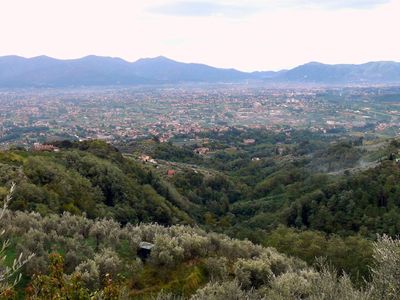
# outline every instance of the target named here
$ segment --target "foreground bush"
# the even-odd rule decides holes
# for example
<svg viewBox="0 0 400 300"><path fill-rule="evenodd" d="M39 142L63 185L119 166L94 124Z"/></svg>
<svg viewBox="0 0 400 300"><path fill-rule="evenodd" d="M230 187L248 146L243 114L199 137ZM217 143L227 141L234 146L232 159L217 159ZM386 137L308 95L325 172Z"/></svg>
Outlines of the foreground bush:
<svg viewBox="0 0 400 300"><path fill-rule="evenodd" d="M278 300L291 299L345 299L390 300L399 299L400 291L400 241L382 235L373 245L373 262L371 266L371 278L363 287L355 286L348 276L337 271L323 263L311 266L298 259L289 257L278 252L273 248L261 247L250 242L233 239L225 235L206 232L200 228L184 226L176 226L166 227L154 224L127 225L123 227L111 220L89 220L82 216L75 216L70 214L42 216L36 213L14 212L5 210L0 225L4 230L4 238L11 240L10 244L18 256L20 252L37 254L21 270L30 281L26 292L30 299L140 299L152 297L160 299L191 299L195 300L208 299L274 299ZM137 257L138 244L142 241L153 243L154 247L148 260L142 261ZM2 291L7 291L4 285Z"/></svg>

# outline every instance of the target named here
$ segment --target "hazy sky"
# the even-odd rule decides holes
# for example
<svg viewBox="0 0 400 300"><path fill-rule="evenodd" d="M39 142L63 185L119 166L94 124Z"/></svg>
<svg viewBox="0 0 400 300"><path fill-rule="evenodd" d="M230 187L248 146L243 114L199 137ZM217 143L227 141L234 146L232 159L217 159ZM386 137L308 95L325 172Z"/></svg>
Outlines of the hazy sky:
<svg viewBox="0 0 400 300"><path fill-rule="evenodd" d="M0 55L15 54L30 57L44 54L58 58L76 58L91 54L109 56L118 56L130 61L143 57L152 57L162 55L184 62L198 62L220 67L232 67L243 70L273 70L291 67L311 61L318 61L326 63L359 63L376 60L391 60L400 61L400 0L212 0L45 0L0 0Z"/></svg>

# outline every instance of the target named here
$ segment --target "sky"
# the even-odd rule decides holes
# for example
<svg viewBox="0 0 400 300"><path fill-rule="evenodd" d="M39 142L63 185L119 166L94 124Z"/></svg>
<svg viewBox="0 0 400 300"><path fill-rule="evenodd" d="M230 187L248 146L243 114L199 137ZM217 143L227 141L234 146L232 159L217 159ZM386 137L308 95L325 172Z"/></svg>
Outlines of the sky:
<svg viewBox="0 0 400 300"><path fill-rule="evenodd" d="M66 59L94 55L119 57L131 61L146 57L165 56L178 61L203 63L217 67L234 68L245 71L286 69L312 61L327 63L361 63L380 60L400 61L400 0L211 0L0 0L0 55L17 55L28 57L43 55Z"/></svg>

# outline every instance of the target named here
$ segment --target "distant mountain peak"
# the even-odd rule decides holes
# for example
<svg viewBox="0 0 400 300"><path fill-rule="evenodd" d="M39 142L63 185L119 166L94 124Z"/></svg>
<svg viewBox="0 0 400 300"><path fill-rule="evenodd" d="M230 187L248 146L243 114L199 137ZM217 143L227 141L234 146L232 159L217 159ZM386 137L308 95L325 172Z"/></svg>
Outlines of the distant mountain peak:
<svg viewBox="0 0 400 300"><path fill-rule="evenodd" d="M312 62L309 62L303 65L326 65L320 62L314 61L310 61Z"/></svg>
<svg viewBox="0 0 400 300"><path fill-rule="evenodd" d="M159 61L171 61L173 60L169 58L164 56L159 56L152 58L152 60Z"/></svg>
<svg viewBox="0 0 400 300"><path fill-rule="evenodd" d="M57 59L44 55L41 55L33 57L32 56L31 60L42 61L50 61L57 60Z"/></svg>
<svg viewBox="0 0 400 300"><path fill-rule="evenodd" d="M167 57L163 56L158 56L156 57L142 58L136 61L135 63L171 63L169 62L177 63L177 62Z"/></svg>

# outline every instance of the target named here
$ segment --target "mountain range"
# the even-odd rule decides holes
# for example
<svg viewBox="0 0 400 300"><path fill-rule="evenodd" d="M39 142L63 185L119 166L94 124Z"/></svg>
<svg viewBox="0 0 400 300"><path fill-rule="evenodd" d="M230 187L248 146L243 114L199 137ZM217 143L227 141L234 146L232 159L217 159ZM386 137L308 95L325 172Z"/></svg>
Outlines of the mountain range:
<svg viewBox="0 0 400 300"><path fill-rule="evenodd" d="M372 62L357 65L351 64L345 64L331 65L313 62L302 65L289 70L257 72L244 72L233 69L223 69L195 63L184 63L172 60L162 56L154 58L139 59L135 62L129 62L120 58L104 57L91 55L78 59L61 60L45 56L41 56L30 58L26 58L18 56L6 56L0 57L0 88L27 87L54 87L87 86L126 85L157 84L193 83L234 83L251 81L266 83L329 84L395 84L400 83L400 63L388 61Z"/></svg>

